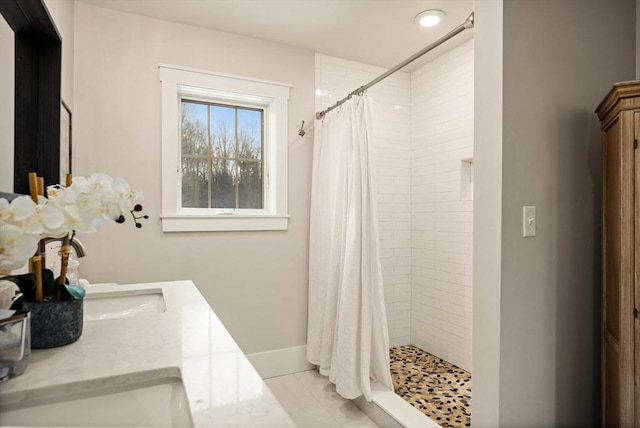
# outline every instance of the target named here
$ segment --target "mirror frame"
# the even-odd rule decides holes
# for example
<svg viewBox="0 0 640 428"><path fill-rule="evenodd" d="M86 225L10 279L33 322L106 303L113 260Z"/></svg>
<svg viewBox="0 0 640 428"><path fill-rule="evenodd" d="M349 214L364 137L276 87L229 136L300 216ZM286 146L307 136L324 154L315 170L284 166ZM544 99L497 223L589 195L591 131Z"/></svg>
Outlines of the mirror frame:
<svg viewBox="0 0 640 428"><path fill-rule="evenodd" d="M28 172L37 172L38 176L44 177L45 186L58 183L60 175L60 126L61 92L61 38L43 0L0 0L0 12L15 34L15 79L14 142L14 193L29 194ZM7 191L11 189L0 189Z"/></svg>

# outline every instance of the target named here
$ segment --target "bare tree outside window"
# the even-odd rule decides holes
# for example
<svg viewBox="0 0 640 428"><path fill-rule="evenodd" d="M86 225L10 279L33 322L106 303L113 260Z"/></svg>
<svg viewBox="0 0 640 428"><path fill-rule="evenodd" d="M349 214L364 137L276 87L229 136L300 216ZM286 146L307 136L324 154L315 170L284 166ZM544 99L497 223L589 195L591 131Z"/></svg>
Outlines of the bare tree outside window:
<svg viewBox="0 0 640 428"><path fill-rule="evenodd" d="M181 100L181 111L182 207L187 208L258 209L263 209L263 146L263 110L188 100Z"/></svg>

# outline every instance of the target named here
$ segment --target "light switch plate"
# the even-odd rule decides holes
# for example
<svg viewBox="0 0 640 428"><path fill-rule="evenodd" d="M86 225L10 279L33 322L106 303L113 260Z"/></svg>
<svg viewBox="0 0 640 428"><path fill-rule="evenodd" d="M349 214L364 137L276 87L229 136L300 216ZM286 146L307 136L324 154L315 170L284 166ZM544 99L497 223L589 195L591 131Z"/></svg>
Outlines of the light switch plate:
<svg viewBox="0 0 640 428"><path fill-rule="evenodd" d="M536 228L537 224L536 213L536 206L523 206L523 237L536 237Z"/></svg>

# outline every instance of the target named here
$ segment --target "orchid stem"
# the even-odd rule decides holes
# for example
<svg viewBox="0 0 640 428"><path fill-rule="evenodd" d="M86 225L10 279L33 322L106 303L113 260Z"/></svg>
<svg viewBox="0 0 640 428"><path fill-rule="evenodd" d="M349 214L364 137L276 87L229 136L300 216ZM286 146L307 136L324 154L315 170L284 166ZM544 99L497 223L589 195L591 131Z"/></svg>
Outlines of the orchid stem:
<svg viewBox="0 0 640 428"><path fill-rule="evenodd" d="M63 241L60 253L61 253L61 267L59 279L59 286L61 286L65 283L68 265L68 261L70 250L70 241L68 233L64 238ZM58 299L61 299L60 291L60 287L58 287Z"/></svg>
<svg viewBox="0 0 640 428"><path fill-rule="evenodd" d="M57 299L62 300L61 287L65 284L68 265L68 260L70 252L70 244L73 237L68 234L63 238L63 240L60 252L61 256L61 267L57 290ZM71 185L72 178L72 174L67 173L65 177L65 186L68 187Z"/></svg>
<svg viewBox="0 0 640 428"><path fill-rule="evenodd" d="M40 256L33 256L32 261L33 266L32 268L34 272L36 281L36 302L43 302L43 297L42 274L42 261Z"/></svg>
<svg viewBox="0 0 640 428"><path fill-rule="evenodd" d="M34 203L37 203L38 189L38 181L37 174L34 172L30 172L28 175L29 181L29 185L30 195Z"/></svg>
<svg viewBox="0 0 640 428"><path fill-rule="evenodd" d="M29 172L28 175L29 186L30 196L33 202L37 204L38 196L38 178L36 172ZM36 255L30 259L29 268L30 273L36 273L34 271L35 261L35 257L39 255L41 251L41 244L38 245L38 250L36 251Z"/></svg>

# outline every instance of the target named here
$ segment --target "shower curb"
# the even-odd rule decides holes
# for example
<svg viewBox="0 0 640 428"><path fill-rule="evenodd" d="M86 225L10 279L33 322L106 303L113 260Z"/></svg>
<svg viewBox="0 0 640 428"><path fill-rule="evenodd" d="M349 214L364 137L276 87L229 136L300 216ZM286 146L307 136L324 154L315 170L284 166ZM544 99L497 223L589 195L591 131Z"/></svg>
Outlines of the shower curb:
<svg viewBox="0 0 640 428"><path fill-rule="evenodd" d="M422 413L392 391L378 383L374 382L371 386L372 392L372 402L367 402L363 396L361 396L351 401L374 422L381 427L388 428L440 428L440 425Z"/></svg>

